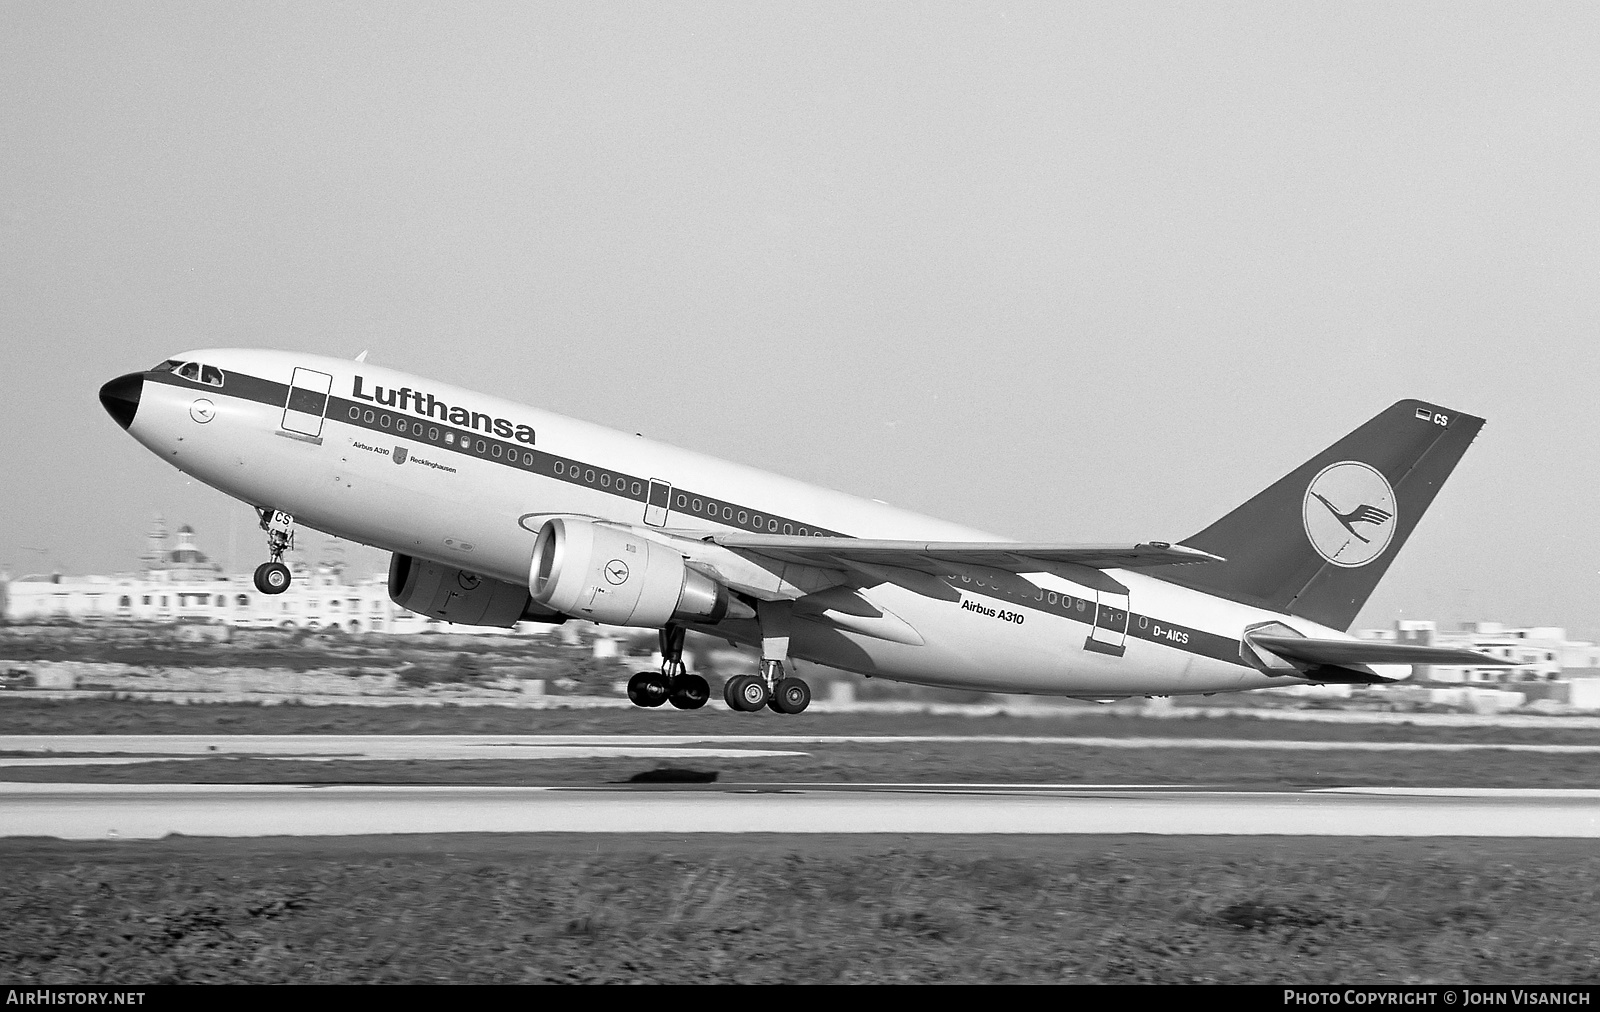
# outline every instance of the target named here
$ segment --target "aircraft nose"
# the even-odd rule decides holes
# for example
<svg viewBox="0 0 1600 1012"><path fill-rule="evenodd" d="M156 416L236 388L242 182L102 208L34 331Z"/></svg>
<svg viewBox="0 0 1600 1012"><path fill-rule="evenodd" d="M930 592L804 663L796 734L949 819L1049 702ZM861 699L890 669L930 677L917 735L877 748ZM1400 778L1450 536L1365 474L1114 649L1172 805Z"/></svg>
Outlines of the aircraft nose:
<svg viewBox="0 0 1600 1012"><path fill-rule="evenodd" d="M130 427L138 408L144 379L141 373L130 373L112 380L103 385L99 392L99 398L105 409L118 424L126 430Z"/></svg>

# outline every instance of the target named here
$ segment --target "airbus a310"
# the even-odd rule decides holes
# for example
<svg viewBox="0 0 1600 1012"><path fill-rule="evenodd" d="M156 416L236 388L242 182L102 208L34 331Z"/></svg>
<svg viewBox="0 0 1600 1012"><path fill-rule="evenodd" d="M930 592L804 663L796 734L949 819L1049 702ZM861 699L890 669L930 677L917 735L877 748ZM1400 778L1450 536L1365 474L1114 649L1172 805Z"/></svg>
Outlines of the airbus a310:
<svg viewBox="0 0 1600 1012"><path fill-rule="evenodd" d="M1306 683L1373 683L1403 678L1415 664L1497 664L1469 650L1353 639L1345 632L1484 423L1480 418L1414 399L1396 403L1199 533L1176 543L1094 544L1021 543L537 409L365 363L275 350L188 351L101 387L103 407L133 438L173 467L257 508L270 555L254 576L262 593L282 593L292 578L282 560L298 524L390 551L389 594L404 608L444 621L485 627L575 619L660 630L662 669L634 675L627 691L636 704L694 709L707 703L711 686L683 662L684 632L691 629L760 649L759 669L726 680L722 696L736 710L802 712L812 696L794 660L923 685L1097 699L1232 691Z"/></svg>

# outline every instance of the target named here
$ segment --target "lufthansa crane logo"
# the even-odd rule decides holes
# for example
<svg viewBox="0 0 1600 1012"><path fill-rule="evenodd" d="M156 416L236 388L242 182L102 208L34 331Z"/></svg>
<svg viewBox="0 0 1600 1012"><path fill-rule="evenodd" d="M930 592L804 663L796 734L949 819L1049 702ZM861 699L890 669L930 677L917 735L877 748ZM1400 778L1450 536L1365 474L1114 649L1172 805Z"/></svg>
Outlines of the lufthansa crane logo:
<svg viewBox="0 0 1600 1012"><path fill-rule="evenodd" d="M1367 565L1383 553L1392 539L1396 518L1396 502L1393 490L1386 478L1375 467L1355 461L1342 461L1322 469L1308 486L1303 501L1302 516L1305 533L1314 549L1330 563L1347 569Z"/></svg>
<svg viewBox="0 0 1600 1012"><path fill-rule="evenodd" d="M608 582L614 585L621 585L629 578L629 568L623 561L614 559L607 563L604 570Z"/></svg>

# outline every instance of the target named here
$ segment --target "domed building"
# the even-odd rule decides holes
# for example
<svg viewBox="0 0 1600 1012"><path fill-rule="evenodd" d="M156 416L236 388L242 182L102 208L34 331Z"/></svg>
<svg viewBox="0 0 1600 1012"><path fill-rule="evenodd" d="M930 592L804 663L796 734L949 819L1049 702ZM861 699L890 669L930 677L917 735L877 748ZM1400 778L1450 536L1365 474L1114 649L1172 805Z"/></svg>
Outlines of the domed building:
<svg viewBox="0 0 1600 1012"><path fill-rule="evenodd" d="M281 595L264 595L255 588L251 574L228 574L202 550L192 526L179 527L174 545L162 517L156 517L149 532L137 575L64 577L60 573L27 575L0 584L0 615L10 621L46 621L50 620L218 623L242 627L271 627L363 633L418 633L462 628L412 613L394 604L388 595L386 574L378 573L363 579L350 579L341 541L329 537L322 546L321 558L312 563L309 550L297 551L285 557L295 576L290 588ZM540 634L552 627L531 622L518 625L517 632ZM493 633L505 630L474 628L474 632Z"/></svg>
<svg viewBox="0 0 1600 1012"><path fill-rule="evenodd" d="M143 576L157 582L186 582L221 579L222 568L199 549L195 542L195 531L189 524L179 527L176 547L168 548L164 519L158 515L148 536L146 552L141 557Z"/></svg>

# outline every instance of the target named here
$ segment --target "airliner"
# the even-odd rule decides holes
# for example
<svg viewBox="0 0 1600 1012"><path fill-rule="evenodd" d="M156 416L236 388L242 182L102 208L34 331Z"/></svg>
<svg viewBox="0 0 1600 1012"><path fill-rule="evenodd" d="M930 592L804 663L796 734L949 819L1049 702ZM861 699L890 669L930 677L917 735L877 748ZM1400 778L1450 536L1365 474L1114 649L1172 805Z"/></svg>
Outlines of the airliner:
<svg viewBox="0 0 1600 1012"><path fill-rule="evenodd" d="M1484 419L1418 400L1399 401L1205 529L1179 542L1027 544L366 362L271 350L190 351L105 383L98 394L105 409L132 437L168 464L257 509L269 557L254 574L260 592L281 594L293 579L282 559L302 526L390 551L389 592L399 606L451 623L499 627L574 619L659 631L661 668L633 675L627 693L638 706L702 707L711 685L684 663L684 633L694 630L759 650L759 666L725 681L722 698L732 710L801 713L812 695L796 661L915 684L1099 700L1233 691L1311 683L1378 683L1403 679L1419 664L1505 665L1470 650L1355 639L1346 630L1478 432Z"/></svg>

